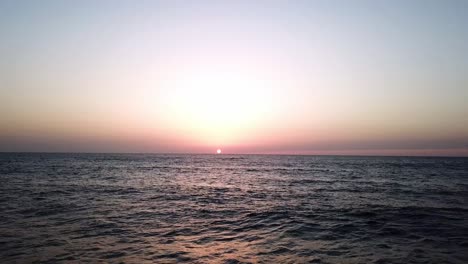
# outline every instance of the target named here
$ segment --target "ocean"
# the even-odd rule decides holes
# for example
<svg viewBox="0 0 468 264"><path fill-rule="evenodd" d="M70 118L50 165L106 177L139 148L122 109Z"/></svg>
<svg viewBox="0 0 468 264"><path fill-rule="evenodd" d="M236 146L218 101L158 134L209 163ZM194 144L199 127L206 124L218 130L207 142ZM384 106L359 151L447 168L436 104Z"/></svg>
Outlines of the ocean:
<svg viewBox="0 0 468 264"><path fill-rule="evenodd" d="M65 154L17 153L0 153L0 263L270 263L468 263L468 158L456 158L250 155Z"/></svg>

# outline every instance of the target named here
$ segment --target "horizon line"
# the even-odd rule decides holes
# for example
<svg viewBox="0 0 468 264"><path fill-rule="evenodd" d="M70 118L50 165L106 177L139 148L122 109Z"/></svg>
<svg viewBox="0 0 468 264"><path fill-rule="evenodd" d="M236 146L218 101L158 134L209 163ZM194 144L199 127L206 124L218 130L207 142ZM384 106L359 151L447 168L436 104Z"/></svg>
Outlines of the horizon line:
<svg viewBox="0 0 468 264"><path fill-rule="evenodd" d="M468 156L448 155L419 155L377 154L371 154L373 155L365 154L315 154L293 153L289 154L283 153L222 153L220 154L208 152L199 152L195 153L185 152L98 152L74 151L70 152L64 151L0 151L0 154L111 154L134 155L213 155L217 156L230 155L241 155L264 156L317 156L360 157L388 157L429 158L468 158Z"/></svg>

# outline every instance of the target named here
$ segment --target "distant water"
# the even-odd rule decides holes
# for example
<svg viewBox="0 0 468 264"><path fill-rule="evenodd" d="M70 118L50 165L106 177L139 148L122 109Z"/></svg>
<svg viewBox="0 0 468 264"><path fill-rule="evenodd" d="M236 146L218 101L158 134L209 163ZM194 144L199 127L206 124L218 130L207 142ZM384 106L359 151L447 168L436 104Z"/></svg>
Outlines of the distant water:
<svg viewBox="0 0 468 264"><path fill-rule="evenodd" d="M30 154L5 154L0 154L0 263L58 262L199 263L468 263L468 159L456 158L343 157L325 156L191 155Z"/></svg>

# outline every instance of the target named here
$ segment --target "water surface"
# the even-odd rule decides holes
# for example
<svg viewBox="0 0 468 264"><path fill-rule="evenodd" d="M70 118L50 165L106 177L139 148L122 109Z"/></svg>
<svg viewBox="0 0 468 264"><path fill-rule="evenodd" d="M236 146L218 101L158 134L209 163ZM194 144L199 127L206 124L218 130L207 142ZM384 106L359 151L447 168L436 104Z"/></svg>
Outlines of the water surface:
<svg viewBox="0 0 468 264"><path fill-rule="evenodd" d="M14 154L2 153L0 159L0 263L52 262L203 263L468 263L468 158L345 157L319 156L201 155L54 154Z"/></svg>

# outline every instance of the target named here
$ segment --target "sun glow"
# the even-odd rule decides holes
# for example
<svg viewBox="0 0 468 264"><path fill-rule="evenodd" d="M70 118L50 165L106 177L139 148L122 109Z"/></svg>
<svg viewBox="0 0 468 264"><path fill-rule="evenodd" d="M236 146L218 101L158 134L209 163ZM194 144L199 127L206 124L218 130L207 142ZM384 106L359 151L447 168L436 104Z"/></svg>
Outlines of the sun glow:
<svg viewBox="0 0 468 264"><path fill-rule="evenodd" d="M217 154L221 154L222 153L221 149L217 149Z"/></svg>
<svg viewBox="0 0 468 264"><path fill-rule="evenodd" d="M183 127L185 131L195 136L201 143L222 144L238 142L249 128L264 117L266 113L271 113L275 85L265 76L257 72L244 69L232 68L216 69L212 67L203 67L199 69L195 67L188 71L179 72L167 80L166 84L171 92L167 101L173 115L173 122L177 122L179 127Z"/></svg>

